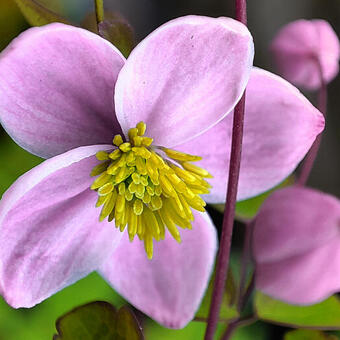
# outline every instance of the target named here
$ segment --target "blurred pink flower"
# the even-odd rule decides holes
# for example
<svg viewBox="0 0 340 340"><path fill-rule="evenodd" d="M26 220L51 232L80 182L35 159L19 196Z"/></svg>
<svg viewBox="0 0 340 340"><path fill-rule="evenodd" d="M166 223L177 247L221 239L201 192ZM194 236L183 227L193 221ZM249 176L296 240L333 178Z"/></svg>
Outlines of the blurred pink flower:
<svg viewBox="0 0 340 340"><path fill-rule="evenodd" d="M153 260L147 260L141 241L129 242L127 233L122 233L106 221L99 222L96 205L97 193L90 189L92 180L89 174L97 162L95 155L99 151L113 149L112 136L125 133L140 121L144 121L155 145L162 145L203 155L202 165L214 174L212 193L205 196L206 202L222 202L225 197L232 114L227 115L241 97L251 72L253 53L252 37L246 27L232 19L189 16L170 21L153 32L136 47L127 60L109 43L96 35L81 29L60 24L54 24L28 30L10 44L0 56L0 119L3 126L16 142L28 151L43 157L52 157L19 178L3 196L0 205L0 291L10 305L17 307L30 307L97 269L118 292L138 308L165 326L177 328L182 327L192 319L203 295L212 269L216 248L216 231L207 213L194 213L193 230L181 230L182 247L166 233L164 240L156 243ZM324 118L293 86L275 75L254 68L247 93L247 109L239 199L256 195L274 186L294 170L324 127Z"/></svg>
<svg viewBox="0 0 340 340"><path fill-rule="evenodd" d="M289 81L298 86L313 90L321 87L320 70L321 65L322 76L327 83L334 79L338 73L339 69L340 47L338 38L329 23L324 20L318 19L313 20L298 20L290 23L282 28L272 42L271 48L276 64L281 75Z"/></svg>
<svg viewBox="0 0 340 340"><path fill-rule="evenodd" d="M256 219L253 242L253 248L256 265L256 288L275 298L294 304L312 304L317 303L340 290L340 202L336 197L314 190L296 186L277 191L268 198L263 205Z"/></svg>

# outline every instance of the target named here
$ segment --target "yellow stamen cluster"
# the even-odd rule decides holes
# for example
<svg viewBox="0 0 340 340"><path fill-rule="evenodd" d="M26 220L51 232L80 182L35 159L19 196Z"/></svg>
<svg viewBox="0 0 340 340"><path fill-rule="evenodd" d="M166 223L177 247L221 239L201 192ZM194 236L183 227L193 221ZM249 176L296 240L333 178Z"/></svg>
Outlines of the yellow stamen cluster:
<svg viewBox="0 0 340 340"><path fill-rule="evenodd" d="M100 222L106 218L110 221L115 220L116 227L123 231L127 228L130 241L137 235L139 239L144 241L144 245L148 258L153 258L153 238L157 241L164 239L166 228L177 242L181 241L179 232L177 227L192 229L191 223L194 219L191 208L204 212L205 203L199 195L209 193L210 185L203 179L211 176L207 171L190 163L200 160L202 157L195 156L158 146L151 146L153 139L145 136L146 124L140 121L135 128L130 129L128 133L129 141L125 143L120 135L114 136L113 143L116 147L112 152L101 151L96 154L97 159L102 162L93 168L90 176L97 176L90 189L96 190L99 196L96 207L102 206L100 217Z"/></svg>

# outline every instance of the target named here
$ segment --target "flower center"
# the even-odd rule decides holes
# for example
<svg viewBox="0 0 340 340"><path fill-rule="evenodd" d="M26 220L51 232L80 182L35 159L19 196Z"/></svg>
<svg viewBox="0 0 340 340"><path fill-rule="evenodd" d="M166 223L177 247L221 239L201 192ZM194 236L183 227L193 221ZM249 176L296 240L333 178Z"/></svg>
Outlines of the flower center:
<svg viewBox="0 0 340 340"><path fill-rule="evenodd" d="M166 228L177 242L181 242L180 234L177 228L192 229L191 223L194 219L192 209L204 212L205 201L198 195L209 193L210 186L203 178L212 177L207 171L191 163L200 160L201 157L188 154L158 146L152 146L153 139L145 136L146 126L145 122L139 122L135 128L131 128L128 133L129 141L124 143L121 135L116 135L113 140L113 145L117 147L112 152L100 151L96 154L97 159L102 162L93 168L90 176L98 176L90 187L98 192L98 200L95 207L102 206L99 218L101 222L107 217L109 222L115 220L115 225L122 232L127 228L130 241L137 235L144 243L145 251L150 260L153 255L153 238L157 241L164 239Z"/></svg>

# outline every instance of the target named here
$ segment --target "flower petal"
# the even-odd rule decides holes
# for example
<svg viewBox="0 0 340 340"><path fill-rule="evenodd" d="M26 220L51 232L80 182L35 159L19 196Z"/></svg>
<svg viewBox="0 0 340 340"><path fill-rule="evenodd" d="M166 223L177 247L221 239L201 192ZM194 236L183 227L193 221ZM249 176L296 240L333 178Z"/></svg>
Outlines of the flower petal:
<svg viewBox="0 0 340 340"><path fill-rule="evenodd" d="M51 24L46 26L29 29L12 42L0 55L0 122L15 141L25 149L37 155L47 158L82 145L109 143L114 133L120 133L121 129L115 115L113 100L114 88L118 73L124 64L124 58L117 49L105 40L94 34L85 30L61 24Z"/></svg>
<svg viewBox="0 0 340 340"><path fill-rule="evenodd" d="M255 222L252 247L256 264L256 288L276 298L295 304L308 304L317 303L340 289L340 237L339 233L340 211L340 201L335 197L311 189L300 187L292 187L277 191L268 198L261 208Z"/></svg>
<svg viewBox="0 0 340 340"><path fill-rule="evenodd" d="M332 240L327 244L309 251L303 254L287 258L280 261L267 263L258 263L256 267L256 288L260 290L266 294L289 303L305 305L317 303L325 299L334 293L340 291L340 242L339 237Z"/></svg>
<svg viewBox="0 0 340 340"><path fill-rule="evenodd" d="M92 168L97 162L94 155L98 150L103 150L103 144L75 149L46 161L25 174L14 183L3 196L0 205L0 291L8 303L14 307L31 307L66 286L85 276L97 268L112 251L121 237L121 233L117 231L112 223L103 222L99 223L99 212L95 207L97 194L89 189L92 179L89 175Z"/></svg>
<svg viewBox="0 0 340 340"><path fill-rule="evenodd" d="M271 45L271 49L278 68L281 74L288 80L297 85L300 85L308 89L316 89L321 86L319 64L320 63L322 68L323 76L326 82L330 82L337 75L339 70L340 44L336 34L330 24L324 20L316 19L318 20L298 20L290 23L282 28L277 35Z"/></svg>
<svg viewBox="0 0 340 340"><path fill-rule="evenodd" d="M187 16L170 21L159 28L142 41L132 52L118 77L115 95L115 101L117 116L125 134L141 120L147 124L147 134L155 140L155 144L171 147L202 133L223 118L235 105L241 96L248 81L254 54L252 38L247 28L242 24L230 18L214 18L195 16Z"/></svg>
<svg viewBox="0 0 340 340"><path fill-rule="evenodd" d="M306 154L317 136L324 128L324 119L321 113L309 103L307 99L293 86L276 75L254 67L247 87L245 119L242 155L238 195L238 200L243 200L257 195L277 185L291 173ZM206 201L210 203L219 203L225 201L229 164L233 115L230 115L203 135L175 148L182 151L202 156L203 160L196 164L208 170L215 177L209 180L213 187L210 194L205 197Z"/></svg>
<svg viewBox="0 0 340 340"><path fill-rule="evenodd" d="M339 237L340 207L340 201L336 198L332 196L312 189L294 186L274 192L264 203L261 208L256 220L253 238L253 247L255 258L257 262L269 262L278 261L287 257L291 257L322 246Z"/></svg>
<svg viewBox="0 0 340 340"><path fill-rule="evenodd" d="M205 291L212 270L217 244L216 230L207 214L195 213L195 220L193 224L193 230L181 230L182 243L178 244L171 236L166 235L165 239L155 244L153 260L147 260L142 242L136 240L131 244L126 235L107 262L102 267L100 271L112 286L133 305L163 325L170 328L182 328L193 318Z"/></svg>

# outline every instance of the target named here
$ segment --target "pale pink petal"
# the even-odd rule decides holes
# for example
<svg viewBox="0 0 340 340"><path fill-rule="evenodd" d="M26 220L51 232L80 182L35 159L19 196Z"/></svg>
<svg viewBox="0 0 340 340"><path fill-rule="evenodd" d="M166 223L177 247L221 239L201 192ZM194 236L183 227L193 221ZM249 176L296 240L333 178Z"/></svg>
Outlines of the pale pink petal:
<svg viewBox="0 0 340 340"><path fill-rule="evenodd" d="M265 293L277 298L293 304L314 304L340 290L340 201L334 197L311 189L300 187L292 187L277 191L268 198L263 205L255 221L253 237L253 252L256 263L256 287Z"/></svg>
<svg viewBox="0 0 340 340"><path fill-rule="evenodd" d="M297 20L283 27L272 42L271 49L280 73L288 80L293 83L304 87L308 89L315 89L321 86L319 63L320 63L325 81L328 82L335 78L339 70L340 46L337 36L330 24L324 20Z"/></svg>
<svg viewBox="0 0 340 340"><path fill-rule="evenodd" d="M122 131L116 118L113 100L115 83L119 72L124 63L125 59L115 47L105 40L88 31L78 28L61 24L51 24L46 26L29 29L12 42L0 55L0 122L15 141L24 148L33 153L46 158L56 155L79 146L106 143L110 143L113 135Z"/></svg>
<svg viewBox="0 0 340 340"><path fill-rule="evenodd" d="M238 192L238 200L246 199L257 195L277 185L291 173L306 154L318 134L324 129L324 119L321 113L309 103L307 99L293 86L278 76L254 67L247 88L244 133L240 176ZM210 195L206 195L205 200L210 203L217 203L225 201L229 164L233 115L229 115L217 125L202 135L176 148L186 152L202 156L203 160L196 164L208 170L214 177L208 181L213 185Z"/></svg>
<svg viewBox="0 0 340 340"><path fill-rule="evenodd" d="M340 201L336 198L332 196L312 189L295 186L288 188L279 190L274 193L264 202L258 215L256 221L253 238L254 243L253 246L254 255L257 262L275 262L285 258L294 256L327 244L333 239L338 238L340 243L339 225L340 221Z"/></svg>
<svg viewBox="0 0 340 340"><path fill-rule="evenodd" d="M71 284L97 268L112 251L117 244L121 237L121 233L115 229L114 224L106 222L99 222L99 210L95 208L97 194L89 189L92 179L89 174L92 168L97 162L94 155L97 151L109 146L98 145L75 149L50 159L25 174L14 183L3 196L0 205L0 292L12 307L30 307L40 302L64 287Z"/></svg>
<svg viewBox="0 0 340 340"><path fill-rule="evenodd" d="M273 297L284 301L288 303L305 305L317 303L332 295L336 292L340 291L340 239L338 237L329 241L329 243L309 251L301 255L293 256L277 262L259 263L256 266L256 288Z"/></svg>
<svg viewBox="0 0 340 340"><path fill-rule="evenodd" d="M251 35L244 25L229 18L214 18L195 16L187 16L170 21L153 32L133 50L126 63L119 75L117 82L115 96L116 114L124 132L142 120L147 124L147 135L155 139L155 144L171 147L202 133L223 118L234 106L238 101L247 83L253 60L253 43Z"/></svg>
<svg viewBox="0 0 340 340"><path fill-rule="evenodd" d="M163 241L155 243L153 260L147 260L142 241L136 240L130 243L126 234L109 260L105 263L100 272L117 291L133 305L163 325L170 328L182 328L193 318L205 291L212 269L217 245L216 231L208 215L206 214L195 213L195 219L192 230L181 230L182 243L178 244L168 233Z"/></svg>

